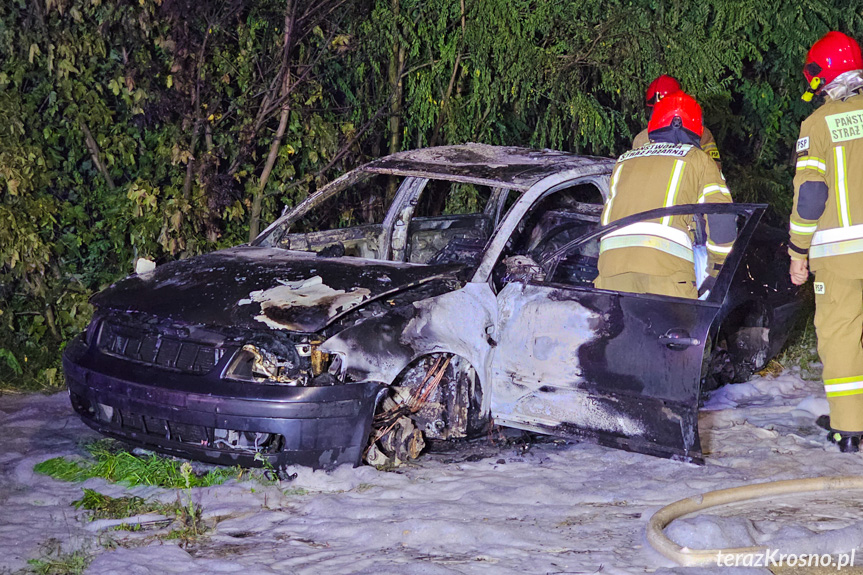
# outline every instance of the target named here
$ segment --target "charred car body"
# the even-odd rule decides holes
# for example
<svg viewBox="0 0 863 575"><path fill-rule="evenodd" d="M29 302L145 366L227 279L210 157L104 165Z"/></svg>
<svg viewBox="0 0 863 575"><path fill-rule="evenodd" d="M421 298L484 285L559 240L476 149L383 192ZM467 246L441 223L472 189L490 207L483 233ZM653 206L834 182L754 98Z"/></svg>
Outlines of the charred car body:
<svg viewBox="0 0 863 575"><path fill-rule="evenodd" d="M600 229L599 218L614 160L553 152L470 144L404 152L376 160L335 180L275 222L250 244L160 266L152 271L128 277L93 297L96 313L87 331L66 347L64 366L73 406L88 425L108 435L164 452L220 463L328 466L362 461L384 463L417 455L426 440L448 440L481 432L489 422L683 460L701 461L697 416L701 383L709 368L725 380L746 377L779 350L799 302L785 272L769 268L764 262L785 261L782 232L762 231L757 223L765 206L743 204L682 206L639 214ZM710 293L702 301L594 289L599 238L618 227L670 213L690 214L697 223L708 213L736 213L739 236ZM755 234L755 251L746 249Z"/></svg>

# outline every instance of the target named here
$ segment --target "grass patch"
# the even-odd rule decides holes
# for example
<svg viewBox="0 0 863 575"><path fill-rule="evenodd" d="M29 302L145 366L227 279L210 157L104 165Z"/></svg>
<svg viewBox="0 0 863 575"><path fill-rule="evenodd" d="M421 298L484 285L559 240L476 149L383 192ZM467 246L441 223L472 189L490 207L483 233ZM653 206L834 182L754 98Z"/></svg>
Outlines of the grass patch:
<svg viewBox="0 0 863 575"><path fill-rule="evenodd" d="M94 558L90 553L78 550L70 553L49 553L42 557L37 559L32 559L28 561L29 571L38 575L82 575Z"/></svg>
<svg viewBox="0 0 863 575"><path fill-rule="evenodd" d="M283 490L283 494L287 496L304 496L309 494L308 490L304 488L295 488L291 489Z"/></svg>
<svg viewBox="0 0 863 575"><path fill-rule="evenodd" d="M818 365L812 365L820 362L817 351L817 340L813 321L813 317L809 317L808 322L803 331L798 334L794 339L788 343L777 360L785 367L799 367L803 376L812 379L819 379L821 370Z"/></svg>
<svg viewBox="0 0 863 575"><path fill-rule="evenodd" d="M155 501L149 501L136 496L114 498L89 489L84 489L84 496L71 504L77 509L84 509L90 512L89 518L91 521L101 519L120 519L148 513L154 513L167 516L174 528L165 535L158 536L160 539L179 540L187 546L208 530L202 519L202 507L189 498L187 503L182 503L179 493L176 502L168 504ZM143 531L146 527L139 524L124 524L116 526L115 530L132 531Z"/></svg>
<svg viewBox="0 0 863 575"><path fill-rule="evenodd" d="M156 501L149 501L137 496L130 496L115 498L105 495L91 489L84 489L84 494L82 498L71 503L77 509L83 509L90 512L89 519L92 521L100 519L120 519L137 515L152 513L163 515L177 515L177 504L166 504Z"/></svg>
<svg viewBox="0 0 863 575"><path fill-rule="evenodd" d="M193 521L188 525L172 530L161 539L179 541L181 547L186 548L196 542L207 530L207 529L200 520Z"/></svg>
<svg viewBox="0 0 863 575"><path fill-rule="evenodd" d="M62 370L61 361L61 355L58 351L57 344L53 342L43 345L26 343L22 346L20 341L13 341L8 338L4 338L2 333L0 337L0 393L16 394L21 393L35 393L51 394L65 389L65 381ZM65 344L61 344L61 350Z"/></svg>
<svg viewBox="0 0 863 575"><path fill-rule="evenodd" d="M77 482L96 477L131 486L145 485L178 490L175 503L165 503L147 500L137 496L111 497L90 489L84 489L82 498L71 503L75 508L89 511L89 520L120 519L151 513L165 516L167 520L138 524L123 524L113 527L111 531L149 531L155 527L158 531L150 536L152 540L175 540L185 547L194 543L211 528L203 521L202 507L193 501L191 488L218 485L229 479L242 479L244 475L271 484L260 470L246 470L240 467L214 467L205 472L195 472L190 462L154 454L136 455L130 452L123 443L110 439L102 439L83 446L88 456L83 457L60 457L47 460L34 466L36 472L64 481ZM88 556L79 553L53 557L47 555L31 563L31 568L50 575L82 572L86 564L80 569L66 565L69 561L81 559ZM107 545L125 544L108 536Z"/></svg>
<svg viewBox="0 0 863 575"><path fill-rule="evenodd" d="M132 454L117 441L106 439L88 444L85 448L90 457L86 459L72 459L64 457L50 459L33 466L36 472L64 481L79 482L94 477L100 477L112 482L121 483L130 486L144 485L171 488L205 487L220 484L232 478L241 478L247 471L239 467L214 468L204 473L196 473L175 459L154 454L140 456Z"/></svg>

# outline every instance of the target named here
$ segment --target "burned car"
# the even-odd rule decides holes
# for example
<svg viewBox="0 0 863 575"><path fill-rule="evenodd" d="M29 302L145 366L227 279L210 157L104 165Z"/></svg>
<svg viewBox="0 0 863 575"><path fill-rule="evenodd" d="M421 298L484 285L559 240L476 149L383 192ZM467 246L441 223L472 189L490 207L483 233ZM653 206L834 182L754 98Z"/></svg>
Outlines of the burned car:
<svg viewBox="0 0 863 575"><path fill-rule="evenodd" d="M599 219L614 160L549 151L470 144L402 152L370 162L325 186L268 227L253 243L167 264L118 282L91 298L96 311L87 331L66 347L63 362L72 404L87 425L105 434L160 452L220 463L332 466L344 463L392 463L418 455L426 441L458 439L481 433L491 423L693 462L702 460L697 421L701 384L711 373L733 381L761 367L781 347L799 302L788 278L783 234L758 225L765 206L746 204L689 205L653 210L600 227ZM600 238L622 226L671 214L690 214L695 223L715 213L735 214L739 235L710 292L698 300L594 289Z"/></svg>

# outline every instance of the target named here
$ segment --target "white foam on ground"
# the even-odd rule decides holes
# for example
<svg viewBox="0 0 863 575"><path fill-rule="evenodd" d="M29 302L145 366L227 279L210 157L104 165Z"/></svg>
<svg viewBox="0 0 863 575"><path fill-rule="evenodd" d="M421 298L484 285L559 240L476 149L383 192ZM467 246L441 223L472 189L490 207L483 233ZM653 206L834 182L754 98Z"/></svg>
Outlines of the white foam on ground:
<svg viewBox="0 0 863 575"><path fill-rule="evenodd" d="M86 549L96 555L87 575L115 574L284 573L308 574L387 573L426 575L536 573L642 573L649 568L664 573L697 573L668 561L648 546L643 530L651 514L668 503L706 491L780 479L863 474L863 456L837 453L813 421L826 410L822 385L788 372L717 390L701 413L700 432L708 463L702 467L579 443L536 443L525 453L511 446L496 449L482 446L458 453L427 456L395 473L343 466L329 473L298 467L290 469L297 477L278 486L231 482L221 486L178 491L146 487L127 488L94 478L83 484L64 483L33 473L33 464L54 456L81 453L80 442L99 438L73 415L66 396L0 396L0 474L0 573L26 568L26 560L44 556L46 543L67 551ZM856 493L791 496L714 510L673 522L666 533L680 544L698 548L767 544L795 553L839 553L863 542L863 513ZM86 487L114 497L126 494L200 504L212 531L187 550L173 542L153 542L150 532L99 531L70 505ZM101 544L111 537L129 546L109 550ZM465 457L471 453L492 455L471 462ZM757 569L738 569L731 573L766 573Z"/></svg>

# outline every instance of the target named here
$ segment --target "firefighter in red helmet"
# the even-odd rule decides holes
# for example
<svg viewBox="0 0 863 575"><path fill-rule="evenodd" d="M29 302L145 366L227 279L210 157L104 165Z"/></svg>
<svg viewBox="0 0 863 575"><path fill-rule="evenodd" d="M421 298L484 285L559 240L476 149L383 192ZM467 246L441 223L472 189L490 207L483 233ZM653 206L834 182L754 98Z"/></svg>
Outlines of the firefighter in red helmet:
<svg viewBox="0 0 863 575"><path fill-rule="evenodd" d="M803 72L809 85L802 98L809 102L815 94L823 94L826 102L803 121L796 147L796 174L794 180L794 200L790 221L790 276L794 284L801 285L807 281L810 267L815 275L815 323L819 355L823 364L823 380L830 409L830 437L843 452L857 452L863 432L863 291L863 59L858 42L843 33L832 31L819 40L809 50Z"/></svg>
<svg viewBox="0 0 863 575"><path fill-rule="evenodd" d="M676 79L668 75L661 75L652 81L645 94L646 104L651 111L658 101L670 94L682 91L680 84ZM710 130L705 127L701 136L700 141L701 149L714 159L721 171L721 161L719 152L714 138ZM636 149L649 142L648 131L650 130L646 129L636 135L633 141L632 149Z"/></svg>
<svg viewBox="0 0 863 575"><path fill-rule="evenodd" d="M656 105L648 127L650 142L620 156L612 172L610 193L602 214L602 225L637 213L657 208L686 204L731 202L731 196L716 164L699 146L703 131L701 108L691 96L679 91L663 98ZM660 219L626 226L603 237L600 242L599 275L595 283L597 288L639 293L649 293L690 298L698 298L694 260L691 216L667 216ZM706 282L709 286L725 259L736 236L736 221L732 215L710 215L707 219L708 278Z"/></svg>

